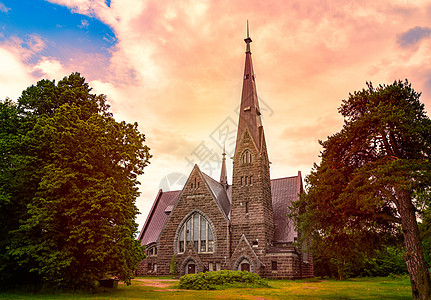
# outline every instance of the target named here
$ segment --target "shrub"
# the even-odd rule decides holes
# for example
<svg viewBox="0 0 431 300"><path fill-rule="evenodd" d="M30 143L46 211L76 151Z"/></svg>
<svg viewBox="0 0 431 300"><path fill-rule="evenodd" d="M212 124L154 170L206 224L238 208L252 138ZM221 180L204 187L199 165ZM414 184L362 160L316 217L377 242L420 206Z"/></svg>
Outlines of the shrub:
<svg viewBox="0 0 431 300"><path fill-rule="evenodd" d="M403 258L403 250L392 246L389 246L381 250L377 251L377 256L373 258L367 258L364 262L364 268L361 275L364 276L389 276L390 274L399 275L407 273L407 269L406 264Z"/></svg>
<svg viewBox="0 0 431 300"><path fill-rule="evenodd" d="M170 263L170 273L172 276L176 276L177 274L177 272L176 257L177 256L173 255Z"/></svg>
<svg viewBox="0 0 431 300"><path fill-rule="evenodd" d="M222 270L220 271L214 271L195 274L191 274L185 275L180 278L179 288L185 289L202 290L206 290L223 289L231 287L267 287L269 286L266 279L261 278L259 275L245 271L240 271Z"/></svg>

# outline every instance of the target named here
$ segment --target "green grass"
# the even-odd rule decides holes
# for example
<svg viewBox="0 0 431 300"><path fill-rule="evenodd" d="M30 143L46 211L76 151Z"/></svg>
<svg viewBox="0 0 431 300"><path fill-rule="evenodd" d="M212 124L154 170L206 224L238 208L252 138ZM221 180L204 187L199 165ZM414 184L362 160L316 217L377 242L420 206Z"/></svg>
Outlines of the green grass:
<svg viewBox="0 0 431 300"><path fill-rule="evenodd" d="M166 281L167 278L156 278L153 283L165 286L150 286L148 282L142 281L148 279L154 279L150 277L141 277L132 281L132 286L119 285L118 289L95 294L87 293L32 293L19 291L11 292L0 292L0 299L165 299L286 299L406 299L412 299L409 277L391 278L356 278L343 281L314 279L293 281L283 280L269 280L270 288L233 288L225 290L205 291L176 290L178 281Z"/></svg>

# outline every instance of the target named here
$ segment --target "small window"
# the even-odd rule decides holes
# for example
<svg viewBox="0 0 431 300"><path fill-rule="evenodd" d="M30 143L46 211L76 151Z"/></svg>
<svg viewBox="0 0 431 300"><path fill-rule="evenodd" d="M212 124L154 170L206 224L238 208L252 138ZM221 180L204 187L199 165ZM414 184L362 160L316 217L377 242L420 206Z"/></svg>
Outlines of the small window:
<svg viewBox="0 0 431 300"><path fill-rule="evenodd" d="M248 176L245 176L245 185L248 185Z"/></svg>
<svg viewBox="0 0 431 300"><path fill-rule="evenodd" d="M218 261L216 264L216 271L220 271L221 269L221 265Z"/></svg>
<svg viewBox="0 0 431 300"><path fill-rule="evenodd" d="M157 270L157 266L156 262L153 266L153 271L156 272Z"/></svg>
<svg viewBox="0 0 431 300"><path fill-rule="evenodd" d="M245 177L241 176L241 186L245 185L244 184L244 178Z"/></svg>
<svg viewBox="0 0 431 300"><path fill-rule="evenodd" d="M200 186L200 182L197 182L197 188L199 189Z"/></svg>
<svg viewBox="0 0 431 300"><path fill-rule="evenodd" d="M241 163L244 164L252 163L253 161L253 156L250 150L246 150L246 152L245 150L241 157Z"/></svg>
<svg viewBox="0 0 431 300"><path fill-rule="evenodd" d="M253 247L258 247L258 241L253 241L252 243Z"/></svg>
<svg viewBox="0 0 431 300"><path fill-rule="evenodd" d="M151 271L152 269L152 264L150 263L148 263L148 271Z"/></svg>
<svg viewBox="0 0 431 300"><path fill-rule="evenodd" d="M277 261L272 261L272 270L277 270Z"/></svg>
<svg viewBox="0 0 431 300"><path fill-rule="evenodd" d="M193 183L191 183L191 189L193 189Z"/></svg>
<svg viewBox="0 0 431 300"><path fill-rule="evenodd" d="M246 214L250 213L249 212L249 202L244 203L247 204L245 206Z"/></svg>
<svg viewBox="0 0 431 300"><path fill-rule="evenodd" d="M249 184L252 185L253 183L253 176L250 176L249 179Z"/></svg>
<svg viewBox="0 0 431 300"><path fill-rule="evenodd" d="M246 74L244 77L244 79L248 79L250 75L251 74Z"/></svg>
<svg viewBox="0 0 431 300"><path fill-rule="evenodd" d="M208 267L209 271L214 271L214 264L211 262L210 262Z"/></svg>

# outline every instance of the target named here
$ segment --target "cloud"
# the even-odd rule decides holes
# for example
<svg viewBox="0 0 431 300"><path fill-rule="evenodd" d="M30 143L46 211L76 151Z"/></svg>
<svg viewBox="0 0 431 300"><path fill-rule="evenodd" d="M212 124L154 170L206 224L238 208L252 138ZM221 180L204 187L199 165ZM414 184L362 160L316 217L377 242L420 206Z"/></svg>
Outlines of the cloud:
<svg viewBox="0 0 431 300"><path fill-rule="evenodd" d="M28 34L24 40L16 36L9 37L9 39L0 44L2 46L12 52L16 54L23 60L28 60L41 51L45 48L46 44L40 36L36 34Z"/></svg>
<svg viewBox="0 0 431 300"><path fill-rule="evenodd" d="M81 19L81 25L78 25L79 28L87 28L89 27L89 23L88 20L83 19L82 21Z"/></svg>
<svg viewBox="0 0 431 300"><path fill-rule="evenodd" d="M46 46L46 44L41 36L40 36L36 34L31 34L27 36L29 37L25 43L32 52L35 53L41 52Z"/></svg>
<svg viewBox="0 0 431 300"><path fill-rule="evenodd" d="M0 12L7 13L8 13L9 9L10 11L11 9L7 7L1 2L0 3Z"/></svg>
<svg viewBox="0 0 431 300"><path fill-rule="evenodd" d="M365 81L371 81L375 84L392 82L396 79L408 78L417 91L423 91L422 101L431 106L431 88L427 88L431 72L431 38L431 13L426 0L408 4L404 0L388 1L301 0L283 1L238 0L198 1L194 0L174 1L143 0L111 1L108 6L104 0L48 0L67 7L73 12L95 18L110 26L115 35L102 37L113 42L108 54L97 51L90 53L74 48L55 57L37 49L45 49L56 42L40 37L45 44L34 42L30 48L26 38L9 40L8 52L12 54L21 69L20 74L53 76L67 71L80 71L97 93L106 94L116 118L130 122L138 121L141 132L146 134L154 157L143 178L143 196L150 206L162 177L172 172L189 173L185 157L210 135L227 116L237 121L237 115L234 111L240 101L245 45L245 22L249 18L254 68L257 74L258 94L274 112L269 118L264 115L264 124L272 165L272 177L295 175L297 167L306 172L318 158L321 148L317 142L340 129L343 124L336 109L348 93L365 88ZM416 44L415 52L400 50ZM67 73L56 76L61 79Z"/></svg>
<svg viewBox="0 0 431 300"><path fill-rule="evenodd" d="M19 54L11 50L7 47L0 45L0 55L1 59L0 68L0 99L4 99L8 97L12 99L17 99L20 95L22 91L33 83L35 79L31 74L31 69L24 63L23 63Z"/></svg>
<svg viewBox="0 0 431 300"><path fill-rule="evenodd" d="M43 57L42 57L38 64L36 64L33 68L33 72L38 72L41 76L42 77L46 78L47 77L51 79L57 79L61 78L66 75L62 66L61 62L53 58Z"/></svg>
<svg viewBox="0 0 431 300"><path fill-rule="evenodd" d="M413 28L412 28L405 32L397 36L397 42L401 47L405 48L414 45L418 44L421 40L428 38L431 34L431 28L427 27L423 27L417 26Z"/></svg>

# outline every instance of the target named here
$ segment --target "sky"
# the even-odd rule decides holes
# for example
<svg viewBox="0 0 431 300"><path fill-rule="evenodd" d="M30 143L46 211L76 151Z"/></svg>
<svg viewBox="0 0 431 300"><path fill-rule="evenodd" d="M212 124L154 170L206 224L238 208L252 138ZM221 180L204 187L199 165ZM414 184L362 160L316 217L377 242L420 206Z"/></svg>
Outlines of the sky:
<svg viewBox="0 0 431 300"><path fill-rule="evenodd" d="M421 99L427 110L431 110L431 1L373 0L356 1L334 0L278 0L270 1L252 0L244 1L222 0L110 0L0 0L0 99L10 98L16 100L24 89L42 79L59 80L73 72L81 72L96 94L105 94L117 121L138 122L140 131L146 135L146 143L151 149L152 159L140 181L141 196L136 200L140 213L136 221L142 227L159 188L166 190L180 189L195 163L207 174L216 179L220 176L221 156L224 144L229 156L233 154L245 56L246 19L250 23L251 49L271 166L271 178L293 176L301 171L304 178L319 159L321 148L318 142L342 129L343 120L337 109L350 93L366 88L366 81L378 85L408 79L415 90L422 93ZM227 166L231 183L232 164L229 159Z"/></svg>

